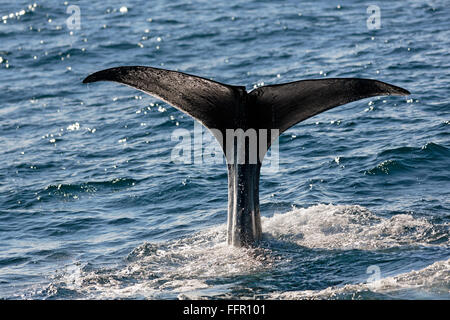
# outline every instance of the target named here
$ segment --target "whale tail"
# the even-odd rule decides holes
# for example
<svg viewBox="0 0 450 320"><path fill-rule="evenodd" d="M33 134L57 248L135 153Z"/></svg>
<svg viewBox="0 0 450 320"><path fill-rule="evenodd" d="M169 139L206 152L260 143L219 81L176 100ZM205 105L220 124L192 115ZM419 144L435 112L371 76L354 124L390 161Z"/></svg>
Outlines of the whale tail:
<svg viewBox="0 0 450 320"><path fill-rule="evenodd" d="M204 78L180 72L150 67L138 66L124 66L107 69L93 73L84 79L82 83L89 83L99 81L112 81L128 85L164 101L194 118L207 127L222 130L229 128L241 128L250 125L255 128L275 128L280 130L280 134L292 126L317 114L335 107L354 101L374 96L385 95L409 95L408 90L376 80L353 78L336 78L304 80L282 84L263 86L251 91L247 94L245 87L229 85ZM242 113L247 113L247 117L251 114L254 110L253 119L249 119L251 123L242 123ZM243 102L247 104L248 110L242 106Z"/></svg>
<svg viewBox="0 0 450 320"><path fill-rule="evenodd" d="M228 163L229 198L228 211L228 242L234 246L249 245L261 238L261 229L258 194L260 169L263 157L273 140L280 134L294 125L315 115L335 107L354 101L374 96L387 95L409 95L408 90L376 80L353 78L335 78L304 80L276 85L271 85L260 87L247 93L245 87L229 85L185 73L143 66L124 66L99 71L84 78L83 83L89 83L99 81L112 81L128 85L164 101L199 121L212 132L222 146ZM256 148L249 147L250 139L236 139L236 135L228 136L228 130L256 130ZM243 148L248 153L256 152L259 156L253 164L247 160L251 158L248 154L243 164L231 161L240 157L237 153ZM260 139L266 139L266 146L261 150ZM261 130L269 130L277 134L260 134ZM234 146L228 149L228 145Z"/></svg>

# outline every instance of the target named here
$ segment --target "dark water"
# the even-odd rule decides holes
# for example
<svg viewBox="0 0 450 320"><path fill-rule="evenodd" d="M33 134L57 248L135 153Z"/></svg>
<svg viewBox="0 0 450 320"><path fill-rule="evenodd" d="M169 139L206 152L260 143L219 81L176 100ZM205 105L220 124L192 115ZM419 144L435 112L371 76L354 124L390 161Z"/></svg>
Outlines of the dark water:
<svg viewBox="0 0 450 320"><path fill-rule="evenodd" d="M271 1L153 1L70 2L44 1L35 3L1 1L0 14L0 298L44 299L127 298L260 298L264 299L333 298L341 299L450 298L449 224L450 220L450 52L450 10L447 1L377 1L381 11L381 29L367 29L367 2ZM409 89L411 97L383 97L361 100L319 115L293 127L280 138L279 172L262 174L261 189L264 240L258 249L236 249L225 246L227 193L225 164L175 164L170 157L178 142L171 139L174 130L184 128L193 134L194 121L161 101L129 88L111 83L84 85L80 81L91 72L119 65L146 65L178 70L248 87L322 77L361 77L378 79ZM80 30L71 30L66 23L68 5L80 6Z"/></svg>

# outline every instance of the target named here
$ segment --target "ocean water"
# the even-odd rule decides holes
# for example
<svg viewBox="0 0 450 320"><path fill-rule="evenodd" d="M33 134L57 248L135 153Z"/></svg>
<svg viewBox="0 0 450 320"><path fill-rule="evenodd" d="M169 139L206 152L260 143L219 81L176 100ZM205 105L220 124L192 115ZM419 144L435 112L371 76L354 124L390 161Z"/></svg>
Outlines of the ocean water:
<svg viewBox="0 0 450 320"><path fill-rule="evenodd" d="M48 1L28 2L19 0L0 4L0 299L450 299L450 93L450 9L447 1L378 1L380 29L368 28L367 1L184 1ZM382 80L407 89L413 93L407 97L377 97L354 102L316 116L289 129L279 138L279 170L262 174L260 188L263 240L257 248L229 248L226 243L227 178L225 164L173 163L170 156L178 143L171 136L179 128L194 132L194 121L165 103L130 88L112 83L81 84L84 77L97 70L122 65L145 65L182 71L251 89L258 86L307 79L333 77L362 77Z"/></svg>

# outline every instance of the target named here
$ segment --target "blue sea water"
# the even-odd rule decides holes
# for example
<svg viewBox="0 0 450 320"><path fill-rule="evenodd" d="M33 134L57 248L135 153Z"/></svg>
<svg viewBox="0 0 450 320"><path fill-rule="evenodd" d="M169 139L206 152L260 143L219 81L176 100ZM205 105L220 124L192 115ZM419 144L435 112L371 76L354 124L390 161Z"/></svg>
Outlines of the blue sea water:
<svg viewBox="0 0 450 320"><path fill-rule="evenodd" d="M450 299L450 93L450 9L447 1L377 1L381 22L380 29L368 29L368 1L215 1L197 0L109 1L80 1L1 1L0 14L0 299L229 299ZM245 249L226 246L227 175L224 164L174 163L170 156L178 143L171 136L179 128L194 132L194 121L169 105L133 89L113 83L81 84L84 77L97 70L122 65L145 65L182 71L230 84L245 85L249 90L262 85L325 77L359 77L379 79L410 90L409 97L377 97L354 102L308 119L285 132L279 139L279 171L263 173L260 188L263 240L258 248ZM71 24L79 13L79 30ZM66 11L73 4L80 11Z"/></svg>

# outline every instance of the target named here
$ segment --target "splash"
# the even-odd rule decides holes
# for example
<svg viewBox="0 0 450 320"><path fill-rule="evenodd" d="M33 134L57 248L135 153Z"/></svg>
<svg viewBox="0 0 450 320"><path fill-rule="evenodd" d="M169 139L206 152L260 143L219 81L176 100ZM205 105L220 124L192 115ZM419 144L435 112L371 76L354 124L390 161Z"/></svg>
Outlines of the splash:
<svg viewBox="0 0 450 320"><path fill-rule="evenodd" d="M404 273L396 276L384 278L373 282L347 285L340 287L330 287L323 290L313 290L282 292L274 292L266 297L270 299L287 299L291 300L304 299L363 299L367 296L373 297L374 292L380 298L402 298L405 296L409 298L415 298L440 297L448 299L450 295L450 259L448 260L438 261L423 269Z"/></svg>
<svg viewBox="0 0 450 320"><path fill-rule="evenodd" d="M301 252L304 248L339 250L379 250L404 246L448 246L448 233L424 219L405 214L395 215L389 218L381 217L360 206L326 205L322 204L304 209L296 209L286 213L263 219L264 239L260 247L250 248L236 248L226 245L226 226L220 225L178 240L159 243L145 243L132 250L124 259L122 266L96 269L88 264L83 265L79 264L68 266L65 271L52 279L52 283L42 291L43 296L60 298L66 291L79 298L114 299L118 298L147 299L188 299L227 297L234 297L233 290L242 279L254 278L263 281L264 277L289 267L290 264L301 264L303 261L287 261L286 243L298 245L297 249L288 248ZM279 299L352 298L362 292L393 292L406 288L422 288L441 291L447 288L450 280L449 269L449 261L438 262L422 270L414 271L366 284L350 284L343 287L331 287L317 291L272 292L263 298ZM238 296L254 298L246 292Z"/></svg>
<svg viewBox="0 0 450 320"><path fill-rule="evenodd" d="M67 269L66 273L56 277L51 285L44 290L46 295L59 296L61 291L69 290L85 298L113 299L118 297L123 298L147 298L147 299L192 297L209 295L211 290L210 279L225 278L242 275L254 274L263 270L270 269L275 259L267 249L259 248L239 249L226 245L226 230L224 226L220 226L190 237L171 242L158 244L146 243L134 249L125 259L126 265L120 268L89 270L89 266L72 266Z"/></svg>
<svg viewBox="0 0 450 320"><path fill-rule="evenodd" d="M416 218L410 214L400 214L387 218L377 216L362 206L327 205L321 204L305 209L297 209L284 214L276 214L271 218L263 220L263 229L273 238L296 243L301 246L309 248L340 249L358 249L367 250L382 249L410 245L432 245L439 243L448 244L448 233L444 230L437 228L423 218Z"/></svg>

